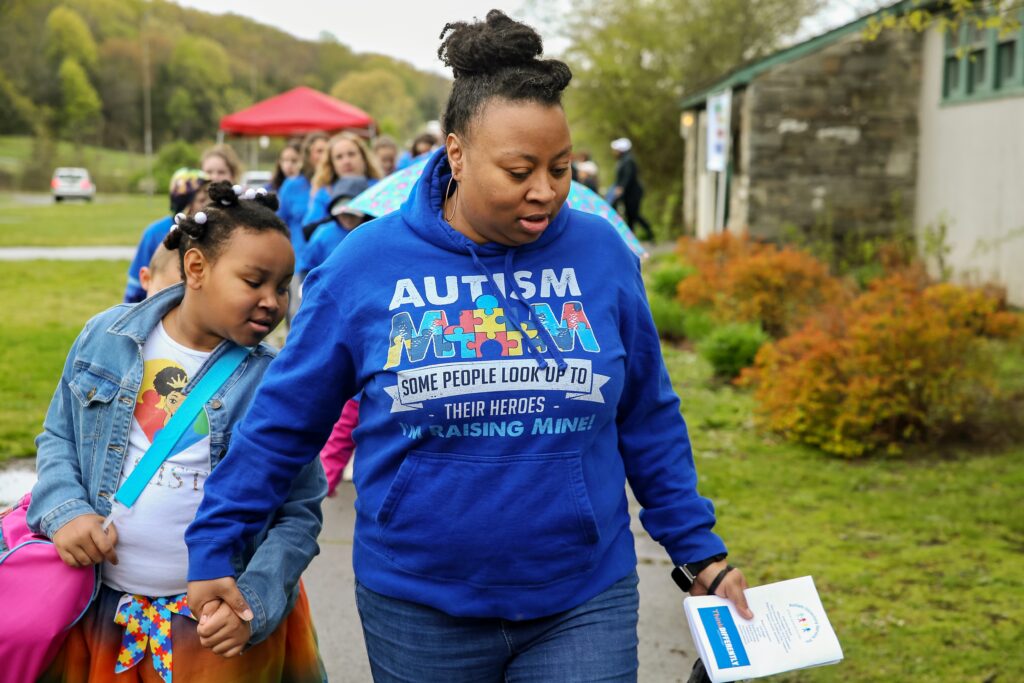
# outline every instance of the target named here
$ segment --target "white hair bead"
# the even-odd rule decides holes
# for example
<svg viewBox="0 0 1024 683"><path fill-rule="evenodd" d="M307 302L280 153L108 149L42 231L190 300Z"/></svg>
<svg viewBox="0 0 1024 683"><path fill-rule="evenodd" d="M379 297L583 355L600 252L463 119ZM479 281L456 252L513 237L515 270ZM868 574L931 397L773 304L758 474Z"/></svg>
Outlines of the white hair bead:
<svg viewBox="0 0 1024 683"><path fill-rule="evenodd" d="M196 213L194 217L194 221L198 224L202 225L207 222L207 214L202 211Z"/></svg>
<svg viewBox="0 0 1024 683"><path fill-rule="evenodd" d="M268 193L267 189L263 187L260 187L255 190L256 194L257 194L261 196L266 196L269 194Z"/></svg>
<svg viewBox="0 0 1024 683"><path fill-rule="evenodd" d="M252 188L248 188L242 196L246 200L254 200L256 196L256 190Z"/></svg>
<svg viewBox="0 0 1024 683"><path fill-rule="evenodd" d="M232 189L236 195L240 195L243 193L243 189L241 185L237 184L236 184L234 185L233 185Z"/></svg>
<svg viewBox="0 0 1024 683"><path fill-rule="evenodd" d="M180 212L175 215L173 220L175 225L180 225L181 222L187 219L187 217L185 213Z"/></svg>

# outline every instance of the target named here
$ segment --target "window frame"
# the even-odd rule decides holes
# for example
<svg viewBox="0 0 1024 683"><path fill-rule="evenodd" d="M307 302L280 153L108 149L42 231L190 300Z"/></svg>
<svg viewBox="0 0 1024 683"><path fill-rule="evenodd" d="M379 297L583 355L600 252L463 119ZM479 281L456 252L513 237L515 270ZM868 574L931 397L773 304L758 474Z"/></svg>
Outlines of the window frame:
<svg viewBox="0 0 1024 683"><path fill-rule="evenodd" d="M978 30L966 23L958 28L958 35L946 34L943 40L941 79L941 104L959 104L1024 95L1024 10L1019 14L1022 25L1015 33L1000 38L998 29L993 28ZM1014 43L1014 71L1011 78L1002 78L1000 71L1000 46L1007 43ZM977 81L972 80L977 73L977 60L975 55L980 52L983 56L983 76ZM951 72L956 69L956 77L951 79ZM957 54L964 45L963 56Z"/></svg>

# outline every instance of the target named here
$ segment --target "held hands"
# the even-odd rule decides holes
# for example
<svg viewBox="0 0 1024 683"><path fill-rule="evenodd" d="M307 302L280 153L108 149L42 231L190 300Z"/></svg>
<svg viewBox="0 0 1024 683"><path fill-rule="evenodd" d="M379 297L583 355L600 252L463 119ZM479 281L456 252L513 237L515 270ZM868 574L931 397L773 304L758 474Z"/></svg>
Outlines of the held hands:
<svg viewBox="0 0 1024 683"><path fill-rule="evenodd" d="M117 530L112 524L105 532L102 528L103 517L96 514L87 514L75 518L63 526L53 535L52 540L61 559L69 566L74 568L85 567L99 564L106 560L115 566L118 562L115 546L117 542Z"/></svg>
<svg viewBox="0 0 1024 683"><path fill-rule="evenodd" d="M235 656L240 653L251 636L251 627L250 623L254 616L232 577L223 577L218 579L189 582L187 599L190 609L199 619L199 625L197 629L201 644L217 654L227 657Z"/></svg>
<svg viewBox="0 0 1024 683"><path fill-rule="evenodd" d="M225 602L216 599L207 602L204 606L197 630L201 645L226 658L232 657L240 654L251 637L251 627L250 622L242 620Z"/></svg>
<svg viewBox="0 0 1024 683"><path fill-rule="evenodd" d="M733 569L727 573L716 589L714 594L730 601L734 604L742 617L749 620L753 618L753 614L748 605L744 592L749 586L742 572L738 569ZM708 588L719 574L727 567L728 563L724 560L711 564L699 573L690 591L691 596L708 595Z"/></svg>

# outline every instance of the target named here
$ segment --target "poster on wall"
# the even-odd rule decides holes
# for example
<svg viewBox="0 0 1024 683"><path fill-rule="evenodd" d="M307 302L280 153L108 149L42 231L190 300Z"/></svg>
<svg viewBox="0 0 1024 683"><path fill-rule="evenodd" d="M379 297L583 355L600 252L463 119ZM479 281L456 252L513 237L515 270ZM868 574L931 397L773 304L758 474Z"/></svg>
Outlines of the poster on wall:
<svg viewBox="0 0 1024 683"><path fill-rule="evenodd" d="M709 96L707 102L708 113L707 136L707 171L724 172L727 167L731 114L731 90L727 90Z"/></svg>

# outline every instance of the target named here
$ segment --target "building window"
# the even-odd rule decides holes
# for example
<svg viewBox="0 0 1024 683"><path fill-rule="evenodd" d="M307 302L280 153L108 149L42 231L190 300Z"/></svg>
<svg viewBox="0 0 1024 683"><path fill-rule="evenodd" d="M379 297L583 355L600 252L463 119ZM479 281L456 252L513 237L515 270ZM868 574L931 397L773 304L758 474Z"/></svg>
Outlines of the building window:
<svg viewBox="0 0 1024 683"><path fill-rule="evenodd" d="M996 79L996 84L997 88L1001 88L1006 85L1011 85L1019 80L1017 75L1020 70L1018 63L1018 41L1006 41L998 43L996 54L996 66L997 70Z"/></svg>
<svg viewBox="0 0 1024 683"><path fill-rule="evenodd" d="M957 33L948 33L945 38L942 74L942 98L944 102L959 102L1011 95L1024 95L1024 27L1010 34L1002 34L996 29L980 29L974 26L962 26ZM1024 10L1019 17L1024 24Z"/></svg>

